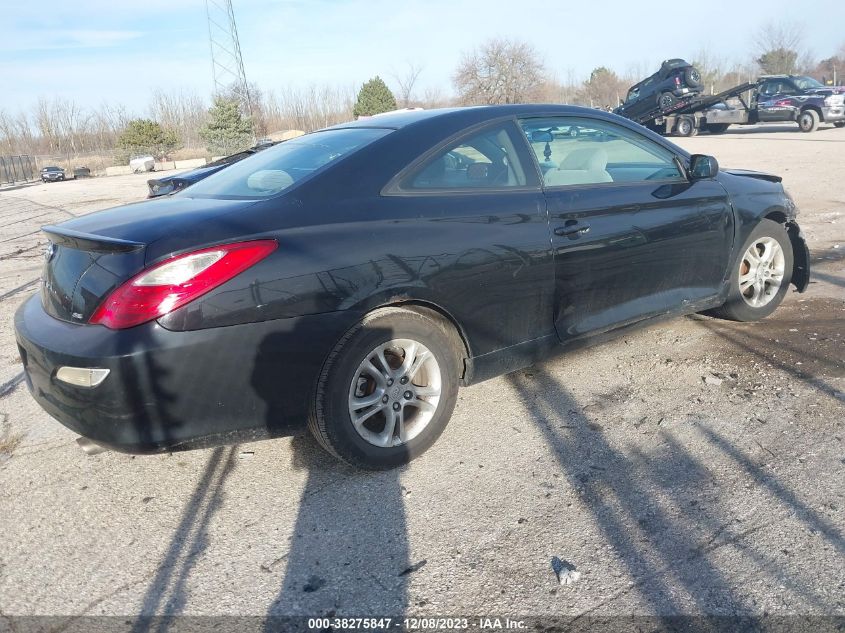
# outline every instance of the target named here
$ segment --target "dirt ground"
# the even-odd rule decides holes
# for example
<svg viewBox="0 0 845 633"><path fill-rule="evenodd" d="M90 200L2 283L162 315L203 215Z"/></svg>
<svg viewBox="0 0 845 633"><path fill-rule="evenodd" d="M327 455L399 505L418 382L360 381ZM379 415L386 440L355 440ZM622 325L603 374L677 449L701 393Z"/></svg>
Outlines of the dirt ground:
<svg viewBox="0 0 845 633"><path fill-rule="evenodd" d="M595 616L701 614L845 615L845 427L845 129L823 128L811 134L771 126L678 140L688 151L714 154L722 165L778 172L801 209L799 220L813 252L813 281L806 294L789 293L781 309L761 323L739 324L698 316L677 319L461 391L454 418L436 446L405 469L383 473L358 473L331 460L307 436L147 458L108 453L87 458L74 443L75 437L39 409L23 386L11 324L13 311L36 289L44 241L38 227L144 196L144 176L127 176L23 187L0 193L0 507L0 631L6 616L53 615L61 626L100 614L288 615ZM583 575L572 585L560 585L552 569L553 556L574 564Z"/></svg>

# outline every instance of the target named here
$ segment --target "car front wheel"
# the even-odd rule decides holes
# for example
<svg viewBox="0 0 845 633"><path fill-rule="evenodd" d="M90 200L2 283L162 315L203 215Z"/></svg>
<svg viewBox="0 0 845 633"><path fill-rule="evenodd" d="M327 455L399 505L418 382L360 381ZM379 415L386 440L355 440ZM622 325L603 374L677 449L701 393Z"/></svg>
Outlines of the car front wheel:
<svg viewBox="0 0 845 633"><path fill-rule="evenodd" d="M382 308L371 313L344 335L326 361L318 381L309 427L320 444L333 455L357 467L376 470L392 468L406 463L428 449L441 434L450 418L456 402L459 378L457 372L459 354L453 332L439 320L414 311L398 308Z"/></svg>
<svg viewBox="0 0 845 633"><path fill-rule="evenodd" d="M783 300L791 281L793 265L793 254L788 234L783 225L764 218L753 231L741 248L742 254L731 273L729 296L725 304L711 313L715 316L737 321L753 321L761 319L771 314Z"/></svg>
<svg viewBox="0 0 845 633"><path fill-rule="evenodd" d="M808 133L817 130L819 125L820 119L819 115L815 110L807 109L800 113L797 121L802 132Z"/></svg>

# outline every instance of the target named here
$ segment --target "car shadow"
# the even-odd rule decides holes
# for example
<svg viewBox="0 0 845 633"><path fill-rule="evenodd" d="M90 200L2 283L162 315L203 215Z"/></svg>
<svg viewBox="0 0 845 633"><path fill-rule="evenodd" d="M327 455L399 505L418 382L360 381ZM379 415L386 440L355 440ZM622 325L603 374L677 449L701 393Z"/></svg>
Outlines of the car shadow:
<svg viewBox="0 0 845 633"><path fill-rule="evenodd" d="M402 469L368 472L344 464L323 450L309 433L292 439L293 467L306 472L306 480L301 493L296 519L286 551L282 548L278 572L267 570L276 575L277 593L265 612L265 632L307 630L305 617L358 616L368 614L399 616L405 613L408 601L408 571L411 566L406 519L400 480ZM253 374L252 383L266 404L266 425L269 430L279 426L275 417L280 414L277 387L263 375ZM289 336L270 335L261 343L258 356L265 359L278 355L288 362L297 362L286 354L285 342ZM392 331L385 329L381 333L386 341L392 338ZM308 398L313 399L316 385L312 385Z"/></svg>
<svg viewBox="0 0 845 633"><path fill-rule="evenodd" d="M208 547L208 531L211 521L222 505L224 497L224 484L234 467L238 446L217 447L211 452L201 476L183 510L166 551L142 598L139 616L132 621L131 633L164 632L177 623L171 616L179 614L185 609L188 599L187 582L195 566Z"/></svg>
<svg viewBox="0 0 845 633"><path fill-rule="evenodd" d="M401 469L378 472L360 471L341 463L322 449L311 436L300 436L293 439L294 467L307 471L307 479L301 495L292 537L286 554L284 571L278 578L278 592L266 612L265 632L295 631L301 622L288 620L292 616L325 617L376 614L396 616L404 614L408 601L409 542L400 479Z"/></svg>
<svg viewBox="0 0 845 633"><path fill-rule="evenodd" d="M628 585L580 613L576 620L596 615L606 615L616 601L623 602L629 594L636 593L649 612L669 626L677 616L694 613L734 617L758 613L753 599L736 581L736 572L719 565L719 550L725 546L740 552L773 580L823 610L830 601L797 573L791 575L775 554L767 555L747 545L752 536L775 521L770 515L738 518L721 504L718 473L692 449L665 431L658 433L662 450L650 452L630 448L620 449L608 438L601 426L582 413L582 407L544 365L536 365L529 374L519 371L506 378L530 414L553 454L562 473L582 501L581 505L630 580ZM763 477L749 459L703 421L698 425L708 442L740 470L748 473L774 493L777 500L790 512L799 512L808 526L820 531L836 549L841 549L841 537L832 525L799 501L793 492L771 475ZM695 620L686 619L687 631L710 630L705 619L698 628Z"/></svg>

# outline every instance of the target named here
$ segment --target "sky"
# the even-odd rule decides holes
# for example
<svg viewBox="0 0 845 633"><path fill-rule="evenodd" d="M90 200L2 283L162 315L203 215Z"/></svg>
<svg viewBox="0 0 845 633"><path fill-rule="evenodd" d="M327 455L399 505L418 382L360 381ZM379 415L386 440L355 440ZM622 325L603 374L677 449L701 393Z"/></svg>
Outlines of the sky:
<svg viewBox="0 0 845 633"><path fill-rule="evenodd" d="M434 87L451 94L451 76L462 54L493 37L519 39L534 45L549 72L561 79L586 77L594 67L606 65L620 72L638 68L653 73L661 60L672 57L694 58L704 46L715 56L734 61L752 58L754 33L766 22L796 21L804 27L805 43L816 58L832 56L845 42L845 0L760 0L665 3L607 0L587 3L558 0L538 2L498 0L233 0L247 79L267 91L316 85L357 86L376 74L395 86L392 76L404 73L409 61L422 66L417 92ZM0 0L0 110L13 111L30 108L40 97L62 97L93 108L105 102L126 104L132 112L145 112L152 90L185 90L206 97L213 89L205 0L79 0L46 3Z"/></svg>

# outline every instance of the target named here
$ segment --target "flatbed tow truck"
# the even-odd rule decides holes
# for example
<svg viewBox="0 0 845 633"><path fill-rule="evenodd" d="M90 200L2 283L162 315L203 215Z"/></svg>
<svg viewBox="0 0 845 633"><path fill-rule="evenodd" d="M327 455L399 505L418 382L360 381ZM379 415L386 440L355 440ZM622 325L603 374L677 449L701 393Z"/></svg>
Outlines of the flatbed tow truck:
<svg viewBox="0 0 845 633"><path fill-rule="evenodd" d="M657 107L631 119L663 135L675 134L681 136L692 136L702 130L717 134L725 132L731 124L749 124L758 122L756 108L749 99L743 97L743 93L753 93L758 85L754 83L744 83L715 95L698 95L680 101L665 109ZM729 99L739 100L740 107L728 104Z"/></svg>
<svg viewBox="0 0 845 633"><path fill-rule="evenodd" d="M744 83L715 95L695 95L679 101L666 108L657 107L631 119L663 135L693 136L702 130L715 134L724 133L732 124L747 125L763 122L796 122L803 133L817 130L819 122L831 123L838 127L845 126L845 98L840 87L822 91L816 90L797 95L781 94L764 94L759 91L770 81L782 82L781 76L764 76L756 83Z"/></svg>

